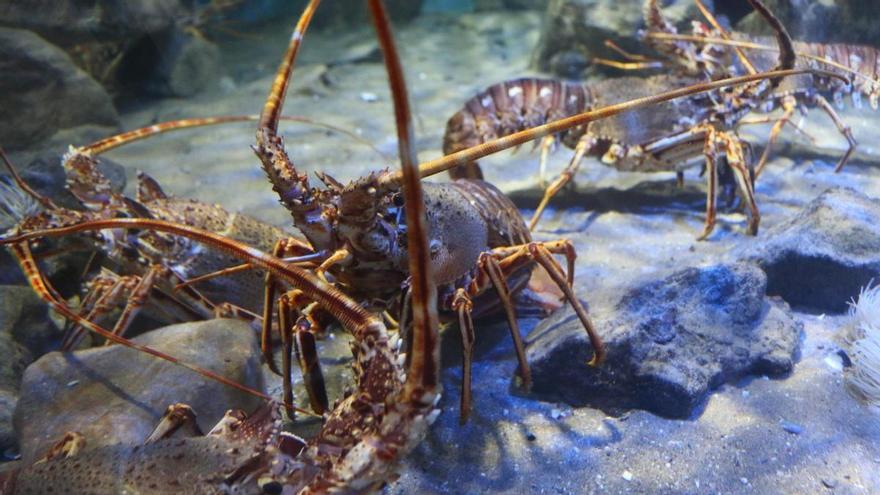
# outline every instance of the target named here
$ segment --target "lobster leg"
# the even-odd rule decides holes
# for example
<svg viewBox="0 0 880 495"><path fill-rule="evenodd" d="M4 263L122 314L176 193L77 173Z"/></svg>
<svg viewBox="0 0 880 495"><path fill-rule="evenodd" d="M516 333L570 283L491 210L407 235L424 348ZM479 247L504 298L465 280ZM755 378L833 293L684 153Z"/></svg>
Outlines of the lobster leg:
<svg viewBox="0 0 880 495"><path fill-rule="evenodd" d="M278 283L275 276L271 272L267 272L264 279L264 296L261 335L261 350L264 359L273 373L281 374L272 356L271 337L273 306ZM288 256L306 256L310 254L315 254L309 245L294 238L276 240L272 255L277 257ZM253 267L248 262L245 266Z"/></svg>
<svg viewBox="0 0 880 495"><path fill-rule="evenodd" d="M588 132L584 136L580 138L575 148L575 153L569 164L554 182L545 190L544 195L529 223L529 231L534 229L551 198L556 194L567 184L571 181L579 168L584 156L590 152L594 147L597 139ZM543 153L542 155L542 165L543 163Z"/></svg>
<svg viewBox="0 0 880 495"><path fill-rule="evenodd" d="M849 160L851 156L854 152L858 144L853 135L850 127L844 124L842 120L827 99L820 95L816 95L815 98L816 103L832 120L840 132L848 140L848 148L843 157L842 156L835 167L835 172L839 172Z"/></svg>
<svg viewBox="0 0 880 495"><path fill-rule="evenodd" d="M497 293L505 312L519 363L518 375L522 381L522 387L528 390L531 386L531 372L525 354L525 349L520 332L509 288L505 276L500 267L498 259L489 251L480 255L478 266L482 273L488 276Z"/></svg>
<svg viewBox="0 0 880 495"><path fill-rule="evenodd" d="M463 424L467 422L472 406L472 363L475 338L474 324L471 316L473 308L472 301L464 289L458 288L455 293L452 303L452 309L457 312L461 334L463 363L460 408L460 423Z"/></svg>
<svg viewBox="0 0 880 495"><path fill-rule="evenodd" d="M574 261L576 254L570 241L564 239L550 242L533 242L523 245L510 247L503 250L493 251L494 256L505 256L500 261L500 265L505 274L511 274L530 261L535 261L544 268L558 287L563 293L565 298L571 305L587 333L594 351L594 356L588 364L592 366L598 366L604 360L605 354L604 344L596 331L586 310L574 294L572 287L574 268ZM565 255L569 271L566 276L561 267L551 255Z"/></svg>
<svg viewBox="0 0 880 495"><path fill-rule="evenodd" d="M549 155L556 143L556 137L553 135L548 135L541 139L540 144L539 180L539 185L542 189L546 188L546 168Z"/></svg>
<svg viewBox="0 0 880 495"><path fill-rule="evenodd" d="M704 154L706 158L707 193L706 210L703 231L697 240L705 240L711 233L714 229L716 222L716 208L718 183L717 162L717 148L716 131L711 126L705 126Z"/></svg>
<svg viewBox="0 0 880 495"><path fill-rule="evenodd" d="M749 235L757 235L760 220L760 216L755 199L754 185L755 171L747 166L744 157L742 144L738 137L729 133L718 133L718 138L724 142L727 161L733 173L743 199L749 210L749 220L746 232Z"/></svg>
<svg viewBox="0 0 880 495"><path fill-rule="evenodd" d="M157 425L144 441L144 445L151 444L163 439L169 438L182 429L187 436L204 436L196 421L196 415L190 406L180 403L169 405L168 407Z"/></svg>
<svg viewBox="0 0 880 495"><path fill-rule="evenodd" d="M777 120L772 128L765 148L759 161L755 169L755 173L756 179L762 172L768 159L771 148L775 143L782 128L785 124L790 122L790 119L794 113L797 104L794 98L789 95L784 98L782 104L784 111L783 115Z"/></svg>
<svg viewBox="0 0 880 495"><path fill-rule="evenodd" d="M279 301L279 325L281 333L283 349L282 360L282 374L284 394L284 399L288 404L292 403L292 366L291 353L295 354L298 363L302 372L303 380L312 409L318 414L322 414L329 409L329 402L317 352L315 335L313 326L316 322L310 313L318 310L316 305L309 302L302 291L295 289L283 295ZM294 320L295 313L301 314L298 318Z"/></svg>
<svg viewBox="0 0 880 495"><path fill-rule="evenodd" d="M302 315L293 327L293 350L301 370L304 382L312 409L318 414L322 414L329 409L329 402L323 375L318 357L315 337L307 316Z"/></svg>
<svg viewBox="0 0 880 495"><path fill-rule="evenodd" d="M44 463L55 459L72 457L76 455L85 448L87 442L84 436L77 432L68 432L63 438L54 445L38 460L34 464Z"/></svg>
<svg viewBox="0 0 880 495"><path fill-rule="evenodd" d="M138 282L136 276L125 276L121 277L108 271L104 271L94 279L89 292L83 300L83 312L88 311L84 318L90 321L97 321L100 316L108 313L122 301L131 292ZM73 324L62 340L62 350L68 351L76 347L86 333L80 324ZM118 335L114 327L113 333ZM87 306L90 302L94 303Z"/></svg>

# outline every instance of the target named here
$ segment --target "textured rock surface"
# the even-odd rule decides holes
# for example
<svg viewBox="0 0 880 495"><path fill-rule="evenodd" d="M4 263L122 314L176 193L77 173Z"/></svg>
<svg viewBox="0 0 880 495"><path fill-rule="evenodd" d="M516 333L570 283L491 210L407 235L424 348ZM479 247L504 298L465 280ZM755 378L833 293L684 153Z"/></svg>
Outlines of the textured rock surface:
<svg viewBox="0 0 880 495"><path fill-rule="evenodd" d="M847 304L872 279L880 278L880 202L850 188L833 188L824 192L808 204L799 212L763 234L763 242L753 248L746 258L757 261L768 275L768 293L780 295L791 304L827 311L841 312L847 309Z"/></svg>
<svg viewBox="0 0 880 495"><path fill-rule="evenodd" d="M757 267L745 264L686 269L660 279L653 278L627 290L610 312L596 312L596 325L606 343L607 362L599 368L585 368L590 355L589 341L572 310L561 311L540 323L529 337L527 353L533 372L533 394L542 400L563 401L574 405L599 407L610 411L634 408L644 409L666 417L689 417L715 387L749 373L777 375L792 371L801 327L783 305L768 302L765 297L766 277Z"/></svg>
<svg viewBox="0 0 880 495"><path fill-rule="evenodd" d="M68 2L57 2L53 0L6 0L0 3L0 24L15 27L22 27L35 31L56 41L71 43L101 39L120 39L158 31L170 27L187 13L183 3L179 0L80 0Z"/></svg>
<svg viewBox="0 0 880 495"><path fill-rule="evenodd" d="M215 44L192 32L174 29L150 38L149 49L157 51L156 59L151 61L152 67L142 67L150 74L146 81L133 82L133 84L141 85L150 92L163 96L174 96L181 97L192 96L218 82L225 74L219 49ZM137 61L138 55L134 53L129 56Z"/></svg>
<svg viewBox="0 0 880 495"><path fill-rule="evenodd" d="M50 136L58 129L91 123L114 126L119 120L109 95L93 79L75 66L64 52L30 31L16 29L0 28L0 72L5 75L0 81L0 107L8 114L22 117L0 121L0 138L6 148L22 148Z"/></svg>
<svg viewBox="0 0 880 495"><path fill-rule="evenodd" d="M17 451L17 444L12 423L12 414L18 399L19 386L26 366L51 347L58 330L48 317L47 307L33 292L29 287L0 286L0 461L6 453Z"/></svg>
<svg viewBox="0 0 880 495"><path fill-rule="evenodd" d="M78 431L87 437L90 446L142 442L154 427L168 405L179 402L189 404L197 412L199 425L207 432L231 407L252 410L258 403L258 399L197 375L183 368L121 346L111 346L70 353L50 353L26 369L21 389L21 397L15 413L16 430L21 441L22 460L27 463L38 457L68 431ZM248 325L240 321L220 319L205 322L178 324L151 332L133 340L170 354L188 363L206 368L244 385L261 390L263 383L256 335Z"/></svg>

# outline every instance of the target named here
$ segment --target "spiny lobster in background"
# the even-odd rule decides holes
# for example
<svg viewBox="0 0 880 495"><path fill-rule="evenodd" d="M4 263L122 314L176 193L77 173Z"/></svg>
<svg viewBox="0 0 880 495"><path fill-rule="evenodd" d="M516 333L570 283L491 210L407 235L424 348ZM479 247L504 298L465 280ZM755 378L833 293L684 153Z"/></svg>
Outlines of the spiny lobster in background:
<svg viewBox="0 0 880 495"><path fill-rule="evenodd" d="M795 41L793 45L796 57L795 67L819 69L844 77L805 75L788 78L771 92L756 110L768 113L779 107L784 111L779 118L767 118L744 123L774 121L765 149L755 168L756 177L760 175L765 167L772 147L786 123L803 132L791 120L796 110L806 114L808 108L819 108L828 115L848 143L848 147L835 166L835 172L839 172L849 160L857 147L857 142L850 128L837 113L829 99L842 109L845 95L850 95L854 105L860 108L862 95L867 98L871 107L876 110L880 104L880 50L871 46L836 43L829 44ZM664 57L664 66L686 73L714 78L720 76L755 73L765 70L773 63L775 48L767 37L749 35L745 33L726 31L699 0L694 0L709 25L694 20L692 35L680 35L672 24L664 18L656 0L646 0L644 10L647 29L640 35L646 44Z"/></svg>
<svg viewBox="0 0 880 495"><path fill-rule="evenodd" d="M601 157L601 161L622 171L658 172L674 171L680 174L687 169L705 163L707 182L707 204L704 228L699 238L706 239L713 230L716 222L716 200L718 185L717 157L724 154L749 213L747 234L757 234L760 216L754 197L753 177L740 140L732 130L744 115L761 104L781 81L780 77L728 91L696 96L644 109L634 113L595 122L543 140L541 144L541 174L543 178L547 155L557 139L575 150L574 156L558 178L549 185L530 222L530 229L534 229L550 199L572 180L586 155ZM684 85L700 80L687 76L662 75L645 78L628 77L583 84L537 79L519 79L492 86L466 102L464 108L449 119L444 138L444 153L448 154L539 123L551 121L579 112L642 95L655 94L665 89ZM776 31L779 54L775 70L793 69L794 54L790 38L778 19L758 0L747 0ZM476 162L454 173L453 177L482 175Z"/></svg>

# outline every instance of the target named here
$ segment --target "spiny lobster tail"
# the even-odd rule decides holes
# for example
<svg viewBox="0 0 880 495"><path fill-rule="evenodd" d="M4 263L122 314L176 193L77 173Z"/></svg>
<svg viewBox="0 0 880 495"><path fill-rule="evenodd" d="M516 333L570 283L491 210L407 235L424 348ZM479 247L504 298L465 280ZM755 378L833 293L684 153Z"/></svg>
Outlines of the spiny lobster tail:
<svg viewBox="0 0 880 495"><path fill-rule="evenodd" d="M405 400L431 406L439 387L439 359L437 299L427 238L427 226L424 208L424 203L414 143L414 134L406 86L402 69L384 6L380 0L370 0L369 4L384 57L394 104L399 153L402 167L408 238L409 270L411 278L413 340L408 373L404 392Z"/></svg>

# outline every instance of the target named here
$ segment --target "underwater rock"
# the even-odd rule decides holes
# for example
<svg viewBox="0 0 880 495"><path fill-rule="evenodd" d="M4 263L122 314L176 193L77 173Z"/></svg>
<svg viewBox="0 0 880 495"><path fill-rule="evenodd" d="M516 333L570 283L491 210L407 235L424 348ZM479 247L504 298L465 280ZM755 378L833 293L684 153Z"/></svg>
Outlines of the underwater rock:
<svg viewBox="0 0 880 495"><path fill-rule="evenodd" d="M824 192L791 217L761 234L762 242L746 254L745 258L758 263L768 275L768 294L779 295L790 304L832 312L843 312L848 308L847 303L859 294L861 288L871 280L880 278L880 232L877 227L880 222L880 202L850 188L831 188Z"/></svg>
<svg viewBox="0 0 880 495"><path fill-rule="evenodd" d="M876 45L880 42L880 29L874 17L865 13L874 11L877 6L875 0L837 0L833 1L809 0L764 0L767 5L786 27L793 39L797 40L826 43L842 43ZM772 35L772 31L760 17L754 13L750 13L741 19L736 25L737 30L753 34Z"/></svg>
<svg viewBox="0 0 880 495"><path fill-rule="evenodd" d="M0 459L3 452L14 448L17 444L12 425L12 412L18 399L18 392L23 372L28 364L51 347L59 332L48 316L47 306L34 293L29 287L7 286L0 286Z"/></svg>
<svg viewBox="0 0 880 495"><path fill-rule="evenodd" d="M220 48L202 36L187 30L172 29L159 35L151 37L146 44L151 54L146 56L139 56L138 48L134 48L127 58L130 63L148 63L149 67L127 68L129 72L136 74L145 73L145 81L131 83L136 85L141 84L149 91L158 95L184 97L191 96L218 82L226 73L221 62Z"/></svg>
<svg viewBox="0 0 880 495"><path fill-rule="evenodd" d="M533 374L532 394L543 400L560 400L573 405L598 407L610 411L634 408L643 409L665 417L686 418L705 400L711 389L746 374L778 375L791 371L798 348L802 324L791 317L786 304L765 298L766 277L757 266L743 263L684 269L661 279L653 279L632 285L611 308L594 312L595 325L607 346L606 362L596 369L585 366L591 354L589 340L571 309L559 311L539 324L528 338L527 355Z"/></svg>
<svg viewBox="0 0 880 495"><path fill-rule="evenodd" d="M204 431L210 429L228 409L239 408L249 411L258 405L258 399L146 354L117 345L67 353L50 353L25 370L19 402L15 412L15 423L24 463L30 463L68 431L79 431L89 439L88 447L118 443L141 443L153 429L169 404L181 402L190 405L198 412L198 423ZM217 319L208 321L169 326L138 337L132 340L170 354L185 362L211 370L239 383L260 390L264 388L257 335L248 324L237 320Z"/></svg>
<svg viewBox="0 0 880 495"><path fill-rule="evenodd" d="M0 140L7 149L20 149L51 136L59 129L91 123L114 126L118 124L118 116L109 96L98 83L77 67L63 51L30 31L18 29L0 28L0 73L5 74L0 80L0 106L7 115L23 117L0 120Z"/></svg>
<svg viewBox="0 0 880 495"><path fill-rule="evenodd" d="M610 40L631 52L642 53L647 52L635 38L636 32L644 26L641 0L550 0L546 12L540 38L532 58L532 66L536 69L547 72L552 72L559 76L570 78L583 75L579 74L573 75L569 72L555 72L560 68L570 69L570 65L563 63L559 60L560 53L564 53L565 60L573 59L572 52L580 53L585 60L591 60L596 57L618 60L621 56L605 47L603 42ZM683 19L696 18L693 2L686 0L676 0L664 8L664 13L671 22L677 23ZM711 11L712 2L704 2Z"/></svg>
<svg viewBox="0 0 880 495"><path fill-rule="evenodd" d="M53 0L7 0L0 3L0 24L7 26L26 28L39 33L54 42L65 44L87 41L130 38L159 31L171 27L189 12L180 0L79 0L72 2L60 2Z"/></svg>

